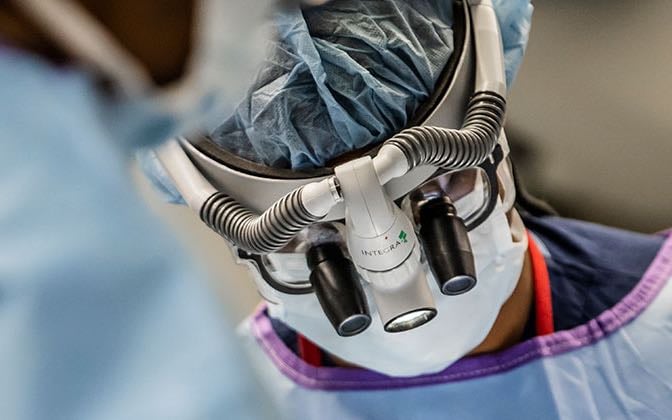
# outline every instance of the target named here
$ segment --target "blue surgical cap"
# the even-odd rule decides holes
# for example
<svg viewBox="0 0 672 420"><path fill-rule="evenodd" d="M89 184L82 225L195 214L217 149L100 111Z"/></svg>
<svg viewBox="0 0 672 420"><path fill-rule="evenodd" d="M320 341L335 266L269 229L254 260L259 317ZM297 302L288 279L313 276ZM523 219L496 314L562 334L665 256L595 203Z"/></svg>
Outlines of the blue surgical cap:
<svg viewBox="0 0 672 420"><path fill-rule="evenodd" d="M274 17L279 37L270 47L268 55L252 87L233 115L224 121L213 133L214 141L231 152L251 161L278 168L304 169L324 166L327 161L344 153L383 141L404 128L417 109L430 95L453 51L453 3L445 0L335 0L322 6L304 9L297 7L278 11ZM532 9L528 0L494 0L502 34L505 53L507 82L511 84L522 58L527 40Z"/></svg>

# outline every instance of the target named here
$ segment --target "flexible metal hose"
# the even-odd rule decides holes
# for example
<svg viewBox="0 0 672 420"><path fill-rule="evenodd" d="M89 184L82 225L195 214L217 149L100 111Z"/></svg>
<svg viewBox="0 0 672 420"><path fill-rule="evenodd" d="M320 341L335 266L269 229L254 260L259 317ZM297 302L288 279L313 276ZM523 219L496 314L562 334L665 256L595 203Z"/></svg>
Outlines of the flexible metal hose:
<svg viewBox="0 0 672 420"><path fill-rule="evenodd" d="M461 129L452 129L440 127L426 126L415 127L404 130L387 141L386 145L392 145L398 147L405 155L409 166L409 170L419 165L426 164L451 169L459 169L477 166L481 163L491 154L497 143L504 119L506 102L500 95L490 92L478 92L473 95L468 105L464 123Z"/></svg>
<svg viewBox="0 0 672 420"><path fill-rule="evenodd" d="M473 96L469 103L463 127L459 130L428 126L416 127L404 130L385 143L398 147L404 154L408 162L409 170L418 165L427 164L454 169L458 169L476 166L488 157L496 145L503 121L505 110L505 100L497 94L486 92L479 92ZM257 215L226 194L218 192L209 197L201 208L200 217L211 228L239 247L253 253L268 253L276 251L284 246L301 230L321 219L307 211L301 200L302 187L285 196L262 214Z"/></svg>
<svg viewBox="0 0 672 420"><path fill-rule="evenodd" d="M229 196L220 192L214 194L208 198L201 208L200 216L204 223L240 248L257 254L274 252L286 245L298 232L322 218L311 214L303 205L301 199L302 188L298 188L285 196L278 201L261 215L257 215Z"/></svg>

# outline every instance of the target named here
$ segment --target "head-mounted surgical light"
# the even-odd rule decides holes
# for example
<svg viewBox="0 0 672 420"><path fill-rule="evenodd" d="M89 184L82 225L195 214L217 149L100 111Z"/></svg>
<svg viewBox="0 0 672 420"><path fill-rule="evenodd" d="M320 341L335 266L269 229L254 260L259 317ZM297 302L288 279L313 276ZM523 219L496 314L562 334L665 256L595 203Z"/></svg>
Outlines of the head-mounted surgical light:
<svg viewBox="0 0 672 420"><path fill-rule="evenodd" d="M370 285L385 330L389 332L397 332L416 327L430 320L436 313L434 301L421 266L419 245L412 223L396 204L391 201L382 188L372 159L367 156L349 162L337 167L335 171L346 206L345 211L345 224L347 232L347 241L351 256Z"/></svg>
<svg viewBox="0 0 672 420"><path fill-rule="evenodd" d="M371 319L360 275L371 295L386 332L399 332L418 327L436 316L436 308L424 269L424 256L443 294L451 295L469 292L477 280L467 232L487 218L498 197L497 171L504 153L498 143L505 144L501 126L504 118L506 88L501 40L493 7L489 0L473 0L464 4L464 41L451 82L445 87L446 95L434 107L453 105L459 110L467 103L462 123L448 124L459 128L426 125L408 128L389 139L373 153L318 172L317 176L302 177L298 174L275 177L266 169L255 173L212 159L207 150L185 139L169 142L158 151L159 158L189 206L197 212L203 221L237 248L241 256L253 260L265 283L280 293L316 293L322 309L339 335L347 336L359 333L369 326ZM450 196L441 184L448 175L459 181L461 171L476 170L469 185L480 185L481 201L471 212L469 201L458 195ZM319 225L328 221L338 233L325 242L305 240L307 228ZM436 109L432 109L423 123L436 120ZM301 253L305 256L301 261L281 256ZM269 205L267 199L285 191L284 195ZM398 204L411 207L411 211L402 211ZM412 191L409 203L402 199Z"/></svg>

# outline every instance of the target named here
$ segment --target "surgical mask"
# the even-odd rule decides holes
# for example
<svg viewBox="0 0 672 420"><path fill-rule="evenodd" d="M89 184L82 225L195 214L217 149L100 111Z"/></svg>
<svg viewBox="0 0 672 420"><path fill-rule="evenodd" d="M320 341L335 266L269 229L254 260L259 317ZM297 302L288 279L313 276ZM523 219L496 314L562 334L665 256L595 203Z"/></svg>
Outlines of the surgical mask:
<svg viewBox="0 0 672 420"><path fill-rule="evenodd" d="M429 269L425 271L437 311L436 317L430 322L408 331L389 333L384 330L368 283L364 282L364 288L371 306L372 324L360 334L349 337L342 337L337 334L324 316L317 298L313 295L296 295L282 294L266 289L266 297L270 316L279 319L330 353L348 362L391 376L412 376L438 372L464 356L481 343L490 331L502 306L511 295L517 284L522 270L527 241L522 223L514 209L510 226L500 200L494 210L485 222L468 234L475 259L478 281L475 287L467 293L454 296L443 296ZM474 199L478 194L474 193L455 203L458 207L472 207L478 205Z"/></svg>
<svg viewBox="0 0 672 420"><path fill-rule="evenodd" d="M69 0L16 0L16 4L66 52L74 59L91 69L111 84L114 94L102 101L100 115L106 119L115 139L130 146L149 145L176 135L210 130L233 110L233 105L243 96L257 65L263 57L263 46L268 38L268 28L262 24L268 0L224 2L215 0L198 0L194 22L194 40L184 76L178 81L161 88L154 85L146 68L94 18L76 2Z"/></svg>

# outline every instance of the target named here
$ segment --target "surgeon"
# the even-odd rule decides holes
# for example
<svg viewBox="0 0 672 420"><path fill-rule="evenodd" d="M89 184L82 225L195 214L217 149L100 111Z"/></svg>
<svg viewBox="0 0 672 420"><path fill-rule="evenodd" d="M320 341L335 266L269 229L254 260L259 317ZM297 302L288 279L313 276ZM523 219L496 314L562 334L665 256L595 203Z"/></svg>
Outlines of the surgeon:
<svg viewBox="0 0 672 420"><path fill-rule="evenodd" d="M262 45L263 34L255 32L266 10L264 2L154 1L114 1L17 0L0 2L0 373L0 419L177 419L270 418L265 396L256 383L219 302L206 287L205 278L170 232L150 213L135 190L128 169L137 148L156 144L171 136L202 127L209 112L229 112L242 92L239 87L258 62L254 46Z"/></svg>
<svg viewBox="0 0 672 420"><path fill-rule="evenodd" d="M672 240L666 234L645 235L557 217L542 203L528 195L513 175L503 126L506 94L520 65L530 26L532 6L525 0L456 2L375 0L360 2L342 0L315 8L291 8L275 16L279 37L244 101L210 136L178 139L157 151L151 176L197 212L202 221L222 235L250 268L264 302L241 329L276 402L288 418L381 419L567 419L672 418L672 362L666 352L672 341Z"/></svg>

